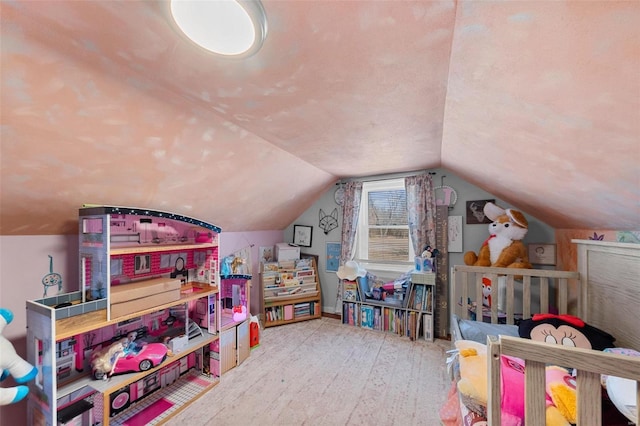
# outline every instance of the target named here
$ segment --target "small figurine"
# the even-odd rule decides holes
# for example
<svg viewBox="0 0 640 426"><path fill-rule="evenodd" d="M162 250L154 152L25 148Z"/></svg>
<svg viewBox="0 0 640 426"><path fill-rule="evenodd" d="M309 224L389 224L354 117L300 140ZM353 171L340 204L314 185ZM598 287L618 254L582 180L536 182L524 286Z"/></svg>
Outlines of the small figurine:
<svg viewBox="0 0 640 426"><path fill-rule="evenodd" d="M225 276L233 274L232 273L232 264L235 257L235 256L231 255L223 258L221 266L221 275Z"/></svg>

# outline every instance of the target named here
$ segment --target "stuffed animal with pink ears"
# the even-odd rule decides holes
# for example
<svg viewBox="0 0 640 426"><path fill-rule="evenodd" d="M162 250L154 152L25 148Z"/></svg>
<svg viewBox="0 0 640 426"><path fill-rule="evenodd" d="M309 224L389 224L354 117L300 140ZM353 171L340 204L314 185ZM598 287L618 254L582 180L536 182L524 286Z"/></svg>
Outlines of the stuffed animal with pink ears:
<svg viewBox="0 0 640 426"><path fill-rule="evenodd" d="M5 326L13 321L14 315L10 310L4 308L0 308L0 382L11 375L17 383L25 383L35 378L37 374L37 368L32 365L20 357L16 352L11 342L2 335ZM14 403L23 399L27 395L29 388L23 384L18 386L9 388L0 388L0 406Z"/></svg>

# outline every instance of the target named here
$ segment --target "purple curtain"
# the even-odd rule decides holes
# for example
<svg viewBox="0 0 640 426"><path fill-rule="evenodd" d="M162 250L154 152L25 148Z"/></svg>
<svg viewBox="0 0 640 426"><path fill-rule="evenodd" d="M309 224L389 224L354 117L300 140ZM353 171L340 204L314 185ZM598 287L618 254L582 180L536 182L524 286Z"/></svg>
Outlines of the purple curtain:
<svg viewBox="0 0 640 426"><path fill-rule="evenodd" d="M436 239L435 220L436 212L435 193L431 176L427 173L405 178L405 187L407 199L408 222L411 241L416 255L419 256L427 244L436 247Z"/></svg>

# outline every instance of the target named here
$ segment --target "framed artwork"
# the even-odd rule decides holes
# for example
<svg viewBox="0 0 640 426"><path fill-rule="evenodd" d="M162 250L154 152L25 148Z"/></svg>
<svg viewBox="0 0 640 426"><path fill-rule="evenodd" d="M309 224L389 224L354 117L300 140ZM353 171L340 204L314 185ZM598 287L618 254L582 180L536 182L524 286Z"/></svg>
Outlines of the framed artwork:
<svg viewBox="0 0 640 426"><path fill-rule="evenodd" d="M134 273L137 274L148 273L152 270L151 269L150 255L138 255L140 256L135 256L135 260L134 267L135 265Z"/></svg>
<svg viewBox="0 0 640 426"><path fill-rule="evenodd" d="M486 203L489 202L495 203L495 199L491 199L487 200L481 200L467 201L466 206L466 224L487 224L492 223L492 220L485 216L483 209Z"/></svg>
<svg viewBox="0 0 640 426"><path fill-rule="evenodd" d="M530 243L528 246L528 255L530 263L534 264L543 265L556 265L556 244L538 243Z"/></svg>
<svg viewBox="0 0 640 426"><path fill-rule="evenodd" d="M337 272L339 267L341 251L341 242L326 242L326 272Z"/></svg>
<svg viewBox="0 0 640 426"><path fill-rule="evenodd" d="M293 243L299 246L306 247L312 247L312 235L313 227L304 225L294 225L293 239Z"/></svg>
<svg viewBox="0 0 640 426"><path fill-rule="evenodd" d="M262 246L260 247L259 248L259 252L260 262L273 262L274 260L274 246Z"/></svg>
<svg viewBox="0 0 640 426"><path fill-rule="evenodd" d="M463 227L462 222L462 216L448 216L448 252L462 252L463 250L462 231Z"/></svg>

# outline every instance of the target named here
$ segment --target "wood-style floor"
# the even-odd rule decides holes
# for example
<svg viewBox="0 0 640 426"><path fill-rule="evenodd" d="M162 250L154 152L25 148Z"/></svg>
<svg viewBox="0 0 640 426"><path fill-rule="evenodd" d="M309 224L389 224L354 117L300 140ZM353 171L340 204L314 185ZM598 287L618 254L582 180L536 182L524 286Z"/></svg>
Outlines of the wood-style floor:
<svg viewBox="0 0 640 426"><path fill-rule="evenodd" d="M411 341L405 337L343 325L337 319L325 318L261 330L260 345L252 350L251 356L241 365L226 373L218 386L169 421L170 426L226 425L440 425L438 410L444 402L449 385L446 370L446 352L452 346L449 341L437 340L433 344L423 340Z"/></svg>

